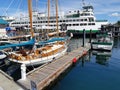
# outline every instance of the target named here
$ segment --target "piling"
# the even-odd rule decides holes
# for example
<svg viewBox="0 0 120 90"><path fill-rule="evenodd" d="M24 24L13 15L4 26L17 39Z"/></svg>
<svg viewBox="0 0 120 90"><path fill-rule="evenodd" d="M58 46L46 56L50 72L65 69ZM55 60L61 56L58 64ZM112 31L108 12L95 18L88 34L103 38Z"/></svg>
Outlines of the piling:
<svg viewBox="0 0 120 90"><path fill-rule="evenodd" d="M91 43L92 37L92 30L90 28L90 34L89 43Z"/></svg>
<svg viewBox="0 0 120 90"><path fill-rule="evenodd" d="M24 80L26 79L26 68L25 64L22 64L21 67L21 79Z"/></svg>
<svg viewBox="0 0 120 90"><path fill-rule="evenodd" d="M85 40L86 36L85 29L83 29L83 48L85 45Z"/></svg>

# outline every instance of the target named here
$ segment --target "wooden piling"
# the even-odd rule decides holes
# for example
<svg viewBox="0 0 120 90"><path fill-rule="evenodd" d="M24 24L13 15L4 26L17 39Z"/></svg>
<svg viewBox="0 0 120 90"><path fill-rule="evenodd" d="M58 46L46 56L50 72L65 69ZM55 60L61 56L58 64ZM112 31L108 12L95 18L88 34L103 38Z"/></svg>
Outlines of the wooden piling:
<svg viewBox="0 0 120 90"><path fill-rule="evenodd" d="M90 28L90 34L89 43L91 43L92 37L92 30Z"/></svg>
<svg viewBox="0 0 120 90"><path fill-rule="evenodd" d="M83 48L85 45L85 40L86 36L85 33L85 29L83 29Z"/></svg>

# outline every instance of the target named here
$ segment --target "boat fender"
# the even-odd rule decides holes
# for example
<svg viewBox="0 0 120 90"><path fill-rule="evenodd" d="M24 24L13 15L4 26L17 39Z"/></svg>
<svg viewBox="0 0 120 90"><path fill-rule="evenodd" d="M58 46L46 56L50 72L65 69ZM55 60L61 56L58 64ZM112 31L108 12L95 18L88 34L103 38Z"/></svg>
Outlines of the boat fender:
<svg viewBox="0 0 120 90"><path fill-rule="evenodd" d="M74 65L77 61L76 57L75 59L74 57L72 61L73 63Z"/></svg>
<svg viewBox="0 0 120 90"><path fill-rule="evenodd" d="M87 51L83 51L83 55L86 55L87 53Z"/></svg>

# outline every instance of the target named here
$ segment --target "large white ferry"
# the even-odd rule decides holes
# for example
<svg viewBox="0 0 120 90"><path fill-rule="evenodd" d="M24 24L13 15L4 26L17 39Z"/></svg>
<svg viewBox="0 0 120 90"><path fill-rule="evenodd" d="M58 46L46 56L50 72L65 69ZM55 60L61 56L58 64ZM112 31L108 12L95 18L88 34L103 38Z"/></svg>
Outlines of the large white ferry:
<svg viewBox="0 0 120 90"><path fill-rule="evenodd" d="M109 23L108 22L107 20L96 20L96 16L95 18L93 10L94 10L94 9L92 5L86 5L84 4L82 8L82 10L70 11L66 14L59 15L58 18L59 30L63 31L66 30L67 30L68 33L78 34L82 34L83 29L85 29L86 33L90 34L89 33L91 29L93 34L94 34L100 30L101 26L101 25L105 25ZM46 14L45 13L41 13L34 11L33 12L33 27L36 27L36 29L47 29L43 27L45 27L48 26L48 18ZM16 27L20 26L29 27L29 23L30 23L28 16L21 17L19 20L16 20L10 23L11 28L12 27ZM53 31L56 30L56 16L51 16L49 22L49 27L51 27L48 29Z"/></svg>

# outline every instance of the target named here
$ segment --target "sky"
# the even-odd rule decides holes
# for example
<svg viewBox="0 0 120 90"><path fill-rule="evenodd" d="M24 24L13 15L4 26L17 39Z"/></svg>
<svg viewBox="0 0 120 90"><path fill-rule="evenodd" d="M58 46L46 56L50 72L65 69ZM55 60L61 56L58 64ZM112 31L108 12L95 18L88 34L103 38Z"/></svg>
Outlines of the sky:
<svg viewBox="0 0 120 90"><path fill-rule="evenodd" d="M93 6L94 8L94 13L96 17L96 19L101 20L108 20L109 23L114 23L118 21L119 19L120 21L120 0L108 0L110 1L106 0L84 0L85 5L86 4L89 4ZM23 14L27 12L27 0L0 0L0 16L4 15L13 16L17 17L21 15L19 14ZM59 4L58 3L59 7L59 12L64 12L66 13L71 10L79 10L81 9L83 4L82 1L83 0L58 0ZM47 10L47 0L33 0L33 8L34 10L37 5L39 12L46 12ZM39 2L36 5L35 1ZM53 9L52 7L51 12ZM52 3L53 0L51 0Z"/></svg>

